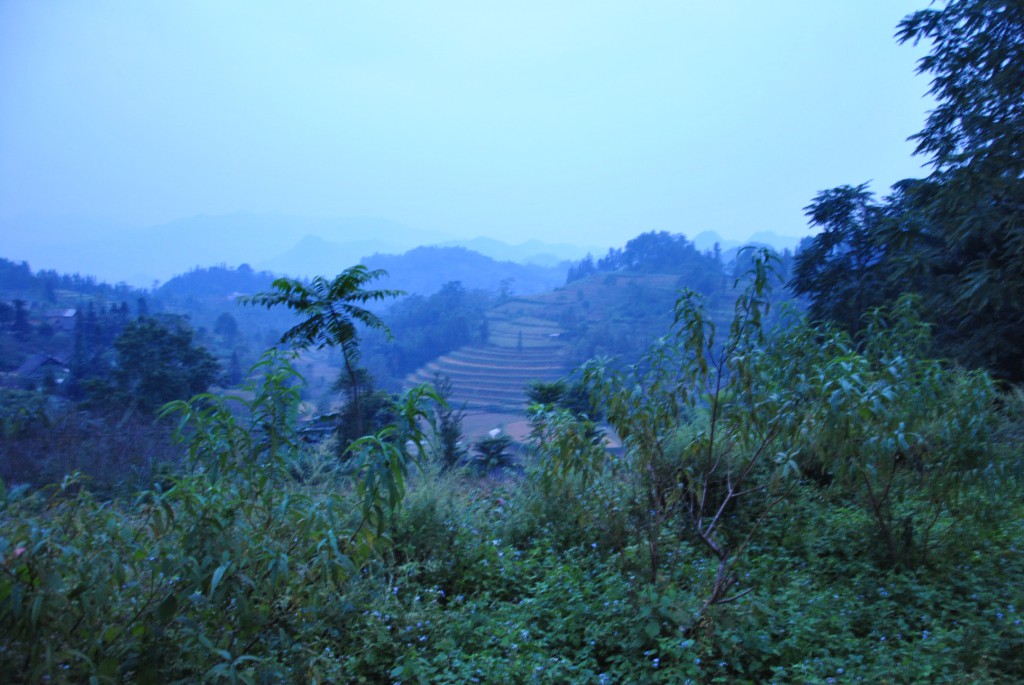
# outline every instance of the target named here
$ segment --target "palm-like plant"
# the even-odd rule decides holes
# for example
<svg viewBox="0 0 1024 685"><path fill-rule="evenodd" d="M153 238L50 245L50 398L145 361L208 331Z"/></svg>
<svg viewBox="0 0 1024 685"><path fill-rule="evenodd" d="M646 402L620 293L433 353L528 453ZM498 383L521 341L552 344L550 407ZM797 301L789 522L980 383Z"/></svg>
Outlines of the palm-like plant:
<svg viewBox="0 0 1024 685"><path fill-rule="evenodd" d="M369 270L362 264L347 269L332 280L317 276L307 284L294 279L280 278L272 282L273 291L244 298L243 303L268 307L283 305L306 318L283 334L280 342L293 344L299 350L338 347L342 353L345 371L351 385L355 428L359 435L363 430L358 381L358 335L357 324L382 331L390 338L390 330L378 316L361 305L403 295L404 291L387 289L365 289L365 285L387 274L384 270Z"/></svg>

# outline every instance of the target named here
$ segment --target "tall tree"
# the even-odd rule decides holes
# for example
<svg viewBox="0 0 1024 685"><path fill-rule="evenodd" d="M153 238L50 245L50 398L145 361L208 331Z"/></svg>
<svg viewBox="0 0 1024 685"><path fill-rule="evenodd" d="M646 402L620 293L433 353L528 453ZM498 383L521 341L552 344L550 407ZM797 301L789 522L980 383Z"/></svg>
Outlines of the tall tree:
<svg viewBox="0 0 1024 685"><path fill-rule="evenodd" d="M864 222L865 213L837 216L798 258L792 285L811 298L812 308L856 331L856 323L873 306L893 302L902 291L920 295L940 353L972 366L983 366L1011 382L1024 380L1024 104L1024 4L1018 0L951 0L909 15L900 23L897 38L902 42L928 41L929 53L919 62L919 72L932 75L930 92L938 101L921 131L914 135L918 154L929 155L933 172L925 178L899 181L873 221ZM830 261L838 255L870 255L870 298L840 302L841 293L856 290L866 274L857 268L846 273L830 268ZM852 189L838 188L818 196L838 196Z"/></svg>
<svg viewBox="0 0 1024 685"><path fill-rule="evenodd" d="M1024 4L1017 0L955 0L940 8L930 8L913 13L901 22L897 36L901 42L930 41L930 53L920 61L919 72L932 74L930 93L939 101L922 130L911 138L918 142L917 153L930 155L934 172L921 182L906 182L900 190L905 222L920 226L918 247L927 251L928 269L934 277L922 294L938 325L937 337L952 354L972 365L985 365L1004 378L1024 381L1024 96ZM903 259L921 262L919 255L904 253Z"/></svg>
<svg viewBox="0 0 1024 685"><path fill-rule="evenodd" d="M272 282L273 291L246 298L242 302L268 307L283 305L303 317L302 321L284 333L280 342L294 344L297 349L336 347L341 350L345 371L352 391L353 421L356 434L362 434L363 426L358 368L359 342L357 324L382 331L390 338L390 331L381 318L361 305L403 295L403 291L386 289L365 289L367 284L386 275L384 270L369 270L362 264L347 269L332 280L318 276L307 284L294 279L280 278Z"/></svg>
<svg viewBox="0 0 1024 685"><path fill-rule="evenodd" d="M860 329L860 315L869 308L882 304L883 264L885 245L877 240L881 232L885 211L863 184L855 187L845 186L821 192L805 210L811 224L822 229L800 253L795 263L793 289L796 295L811 295L810 312L812 319L834 320L853 333Z"/></svg>

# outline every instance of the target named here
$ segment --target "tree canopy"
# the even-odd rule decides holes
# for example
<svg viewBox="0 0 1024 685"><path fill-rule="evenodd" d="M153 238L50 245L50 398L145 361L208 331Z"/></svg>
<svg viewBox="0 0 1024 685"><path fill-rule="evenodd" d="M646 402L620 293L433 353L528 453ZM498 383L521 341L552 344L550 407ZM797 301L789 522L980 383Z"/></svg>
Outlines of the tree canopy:
<svg viewBox="0 0 1024 685"><path fill-rule="evenodd" d="M169 401L185 399L205 391L217 376L219 369L215 358L202 347L193 344L193 331L181 320L171 322L167 325L153 318L145 317L128 323L114 344L118 359L112 378L114 391L108 399L115 405L135 409L150 415Z"/></svg>
<svg viewBox="0 0 1024 685"><path fill-rule="evenodd" d="M928 155L934 171L925 178L900 181L880 205L875 203L862 186L837 188L820 194L810 209L812 223L824 229L798 257L792 287L810 298L812 313L856 331L863 316L878 304L891 303L901 292L917 293L933 327L938 352L972 366L983 366L1008 381L1024 381L1024 96L1024 4L994 0L957 0L911 14L900 23L897 38L902 42L928 41L931 50L920 62L919 72L933 75L930 92L939 101L920 131L911 137L917 142L917 154Z"/></svg>
<svg viewBox="0 0 1024 685"><path fill-rule="evenodd" d="M336 347L341 350L348 382L352 395L350 402L354 409L354 430L360 435L363 429L360 396L360 382L358 368L359 342L357 324L389 333L387 325L375 314L361 305L401 295L402 291L385 289L365 289L365 285L386 275L383 270L369 270L362 264L347 269L331 280L317 276L308 284L295 280L281 277L272 283L273 291L255 295L242 302L270 307L282 305L303 317L300 322L284 333L280 341L294 344L300 349Z"/></svg>

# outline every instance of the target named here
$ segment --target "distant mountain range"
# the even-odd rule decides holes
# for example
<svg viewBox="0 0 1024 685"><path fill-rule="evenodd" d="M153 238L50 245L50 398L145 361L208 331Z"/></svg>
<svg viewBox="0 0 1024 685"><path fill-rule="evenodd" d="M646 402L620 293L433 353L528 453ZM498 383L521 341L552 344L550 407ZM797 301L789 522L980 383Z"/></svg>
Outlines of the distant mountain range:
<svg viewBox="0 0 1024 685"><path fill-rule="evenodd" d="M136 286L147 287L198 266L249 264L258 269L269 269L292 275L285 267L296 268L301 257L315 255L317 259L309 273L338 271L359 261L362 256L380 250L403 251L416 246L449 238L446 234L414 229L396 222L370 217L313 218L276 214L238 213L214 216L201 215L147 228L106 227L69 218L62 234L52 220L4 220L5 232L19 237L9 246L8 258L28 261L34 269L55 269L61 272L90 274L112 282L123 281ZM307 236L335 245L353 245L349 250L328 250L322 243L303 243ZM90 235L88 239L67 239L64 235ZM340 260L341 266L330 260L331 255ZM297 271L293 275L308 275Z"/></svg>
<svg viewBox="0 0 1024 685"><path fill-rule="evenodd" d="M148 287L199 266L250 264L253 268L296 277L332 275L375 254L399 254L423 245L463 246L498 259L552 267L565 260L582 258L589 248L561 244L549 245L535 240L515 247L487 238L459 241L444 233L414 229L394 221L370 217L314 218L240 212L223 215L201 215L146 228L133 228L75 217L2 220L3 233L12 237L5 241L4 256L17 261L28 261L34 270L53 269L63 273L89 274L110 282L125 282L136 287Z"/></svg>
<svg viewBox="0 0 1024 685"><path fill-rule="evenodd" d="M17 261L28 261L34 270L53 269L59 272L88 274L112 283L123 282L138 287L148 287L199 266L250 264L254 268L294 277L332 275L364 259L381 261L384 255L398 255L421 246L462 247L500 262L554 268L568 260L578 260L590 252L596 259L606 254L608 247L529 241L514 246L491 238L455 239L445 233L417 229L387 219L368 217L315 218L238 212L224 215L200 215L152 227L136 228L78 217L1 219L0 230L5 237L2 256ZM741 243L723 239L707 230L692 238L700 250L711 249L717 241L728 259L729 251ZM779 248L794 248L800 238L758 232L750 241ZM492 282L515 277L521 284L546 281L547 275L495 275ZM465 287L483 287L467 281ZM454 277L446 280L468 280Z"/></svg>

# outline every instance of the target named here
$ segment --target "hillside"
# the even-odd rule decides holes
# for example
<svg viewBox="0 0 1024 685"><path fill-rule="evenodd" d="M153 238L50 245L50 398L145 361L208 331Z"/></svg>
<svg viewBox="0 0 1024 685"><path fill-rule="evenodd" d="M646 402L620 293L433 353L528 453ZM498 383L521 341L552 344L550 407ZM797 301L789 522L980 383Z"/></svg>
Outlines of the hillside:
<svg viewBox="0 0 1024 685"><path fill-rule="evenodd" d="M509 299L486 312L489 334L486 344L468 345L428 363L406 378L406 385L432 381L437 375L450 377L452 384L452 403L473 412L487 411L521 415L526 404L525 387L530 381L554 381L569 374L576 365L596 355L617 357L624 363L631 361L656 337L666 332L672 320L671 312L680 286L677 274L595 274L548 292ZM730 316L736 292L730 288L723 288L709 299L709 309L715 321L726 321Z"/></svg>
<svg viewBox="0 0 1024 685"><path fill-rule="evenodd" d="M450 377L454 394L450 399L453 405L464 406L471 411L488 411L513 414L521 414L526 403L525 386L533 380L554 381L571 371L567 346L559 337L564 331L554 320L522 314L525 299L519 299L492 309L487 314L489 332L488 343L464 346L425 365L407 377L407 385L432 381L437 375Z"/></svg>
<svg viewBox="0 0 1024 685"><path fill-rule="evenodd" d="M439 291L444 284L459 281L465 289L523 295L546 291L564 282L566 278L567 265L549 267L498 260L463 247L418 247L402 254L374 254L361 260L370 269L384 269L388 275L380 282L382 287L399 289L410 293L426 295Z"/></svg>

